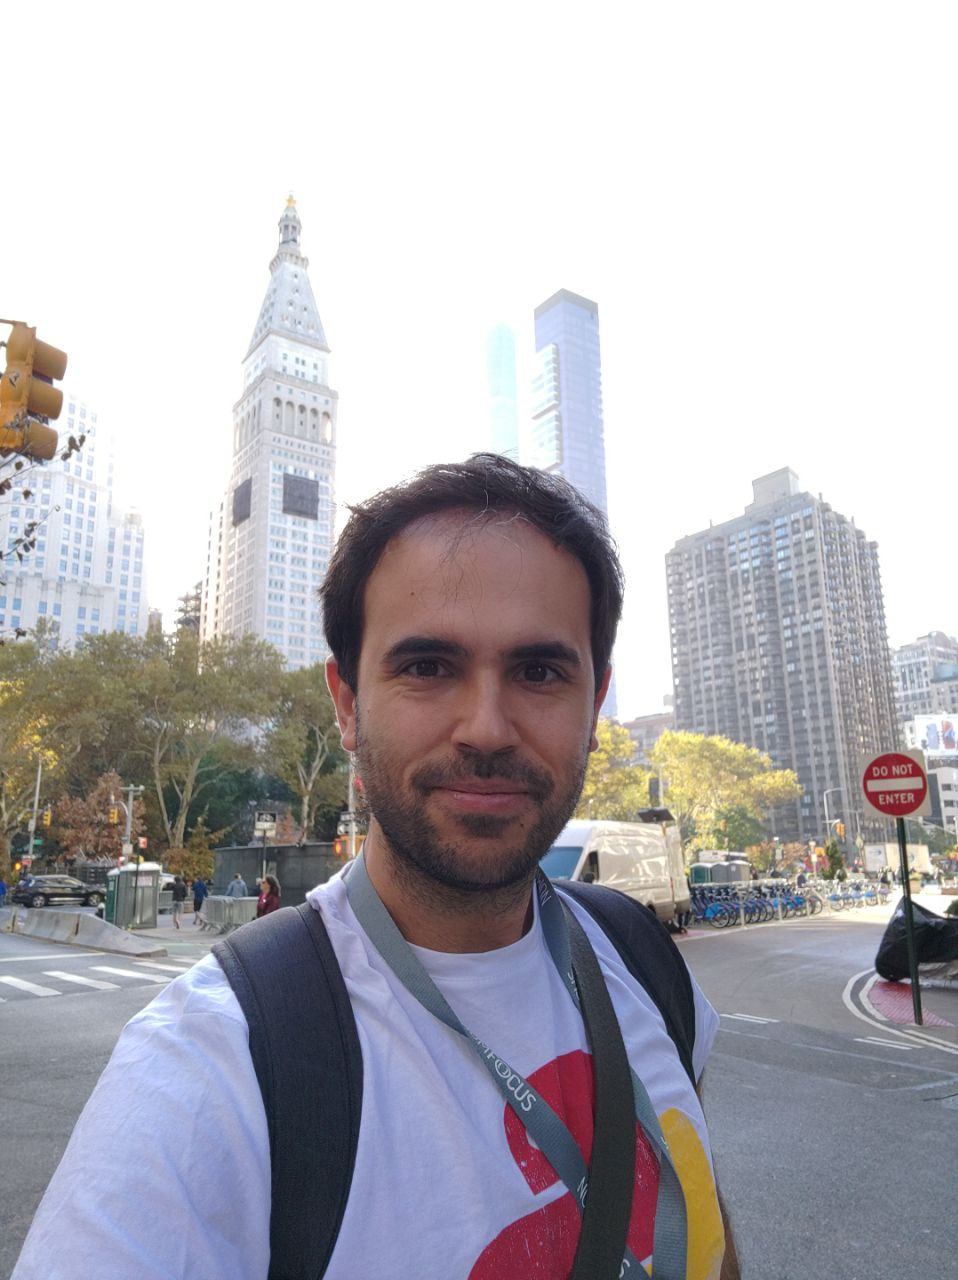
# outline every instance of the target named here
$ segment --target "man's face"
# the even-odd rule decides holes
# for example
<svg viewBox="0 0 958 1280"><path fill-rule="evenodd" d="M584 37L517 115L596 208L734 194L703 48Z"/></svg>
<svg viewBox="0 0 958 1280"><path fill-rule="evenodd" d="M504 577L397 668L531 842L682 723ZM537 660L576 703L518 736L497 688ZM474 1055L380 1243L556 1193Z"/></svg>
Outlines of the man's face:
<svg viewBox="0 0 958 1280"><path fill-rule="evenodd" d="M399 862L450 888L473 892L505 887L526 879L571 815L579 796L606 678L596 697L590 645L590 590L582 565L520 518L454 513L421 521L390 543L366 585L364 625L356 698L330 662L329 677L346 749L357 753L359 771L372 812L371 841L383 835Z"/></svg>

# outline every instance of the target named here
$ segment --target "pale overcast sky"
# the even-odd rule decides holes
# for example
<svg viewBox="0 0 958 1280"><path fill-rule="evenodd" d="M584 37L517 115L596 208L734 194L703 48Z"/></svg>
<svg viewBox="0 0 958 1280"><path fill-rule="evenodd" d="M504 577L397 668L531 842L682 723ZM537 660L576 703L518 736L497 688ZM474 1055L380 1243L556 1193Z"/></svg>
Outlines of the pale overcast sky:
<svg viewBox="0 0 958 1280"><path fill-rule="evenodd" d="M209 510L226 483L233 406L288 191L296 194L313 287L333 354L332 383L340 393L338 499L352 501L428 462L488 445L485 335L500 320L514 325L520 350L531 350L533 307L561 287L595 298L600 310L610 515L628 573L627 613L617 654L620 714L654 712L671 687L663 555L678 537L742 512L754 478L784 465L879 542L891 643L900 644L933 628L958 633L955 557L958 178L955 163L958 10L951 3L520 3L447 3L121 4L87 2L8 10L3 22L5 126L0 314L27 320L71 355L67 381L119 435L118 498L146 518L149 595L170 620L175 598L202 575Z"/></svg>

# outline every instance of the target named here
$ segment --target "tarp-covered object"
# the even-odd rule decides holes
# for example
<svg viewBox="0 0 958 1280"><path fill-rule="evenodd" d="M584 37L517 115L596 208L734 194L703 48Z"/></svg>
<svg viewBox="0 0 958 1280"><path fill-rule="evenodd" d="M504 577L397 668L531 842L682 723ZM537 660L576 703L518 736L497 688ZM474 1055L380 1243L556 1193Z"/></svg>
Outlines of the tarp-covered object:
<svg viewBox="0 0 958 1280"><path fill-rule="evenodd" d="M913 902L912 906L917 960L919 967L926 964L937 964L958 959L958 918L942 917ZM875 970L885 980L895 981L909 977L908 950L906 936L904 903L900 902L884 933L876 955Z"/></svg>

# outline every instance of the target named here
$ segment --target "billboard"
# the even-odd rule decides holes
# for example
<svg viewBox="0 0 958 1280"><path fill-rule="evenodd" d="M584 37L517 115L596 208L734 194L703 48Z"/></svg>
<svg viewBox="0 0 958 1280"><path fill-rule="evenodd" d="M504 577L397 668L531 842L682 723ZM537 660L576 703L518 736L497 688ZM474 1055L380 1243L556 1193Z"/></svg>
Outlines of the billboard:
<svg viewBox="0 0 958 1280"><path fill-rule="evenodd" d="M958 714L938 713L934 715L924 715L916 717L904 725L907 744L910 748L923 750L929 755L958 757Z"/></svg>

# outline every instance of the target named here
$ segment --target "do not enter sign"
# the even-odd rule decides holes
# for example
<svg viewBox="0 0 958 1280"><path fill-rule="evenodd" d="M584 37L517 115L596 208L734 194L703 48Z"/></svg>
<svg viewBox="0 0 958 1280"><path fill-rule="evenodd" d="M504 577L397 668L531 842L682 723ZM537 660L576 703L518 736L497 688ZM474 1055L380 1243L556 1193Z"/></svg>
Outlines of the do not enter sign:
<svg viewBox="0 0 958 1280"><path fill-rule="evenodd" d="M908 751L885 753L874 758L867 765L862 779L865 797L869 804L884 817L899 818L930 813L931 809L923 753Z"/></svg>

